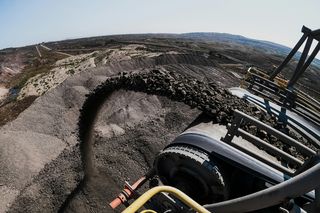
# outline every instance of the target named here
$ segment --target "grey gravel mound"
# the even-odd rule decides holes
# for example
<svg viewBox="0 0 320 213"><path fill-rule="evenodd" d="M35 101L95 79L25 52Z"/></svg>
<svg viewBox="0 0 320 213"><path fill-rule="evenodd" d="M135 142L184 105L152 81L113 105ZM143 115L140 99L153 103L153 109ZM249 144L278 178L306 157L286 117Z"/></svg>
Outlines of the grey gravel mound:
<svg viewBox="0 0 320 213"><path fill-rule="evenodd" d="M39 98L15 120L1 128L0 141L5 145L0 147L0 212L112 212L107 204L119 191L125 180L133 181L142 175L151 167L155 154L179 134L203 111L216 122L225 124L231 120L233 111L237 108L266 122L272 122L273 118L266 116L255 107L229 94L223 87L235 86L239 82L237 78L225 72L213 61L199 54L193 55L163 55L156 57L115 63L102 67L91 69L69 78L57 87Z"/></svg>
<svg viewBox="0 0 320 213"><path fill-rule="evenodd" d="M55 88L40 97L15 120L0 128L0 140L2 145L0 149L0 166L1 170L0 177L0 212L54 212L67 210L75 194L75 198L81 195L83 191L81 184L84 177L83 162L77 134L78 128L77 124L80 113L80 109L84 102L88 93L111 76L123 71L130 73L145 72L152 68L170 69L179 73L190 72L190 76L206 76L205 81L213 81L216 74L224 72L218 68L214 68L214 63L204 57L200 60L190 60L190 56L183 55L176 58L172 56L142 60L142 59L110 64L106 66L88 70L78 75L74 75ZM97 159L98 168L116 168L108 164L113 155L121 156L125 153L135 153L130 165L138 165L137 174L146 170L147 166L143 166L145 161L149 162L149 167L155 153L181 131L191 122L199 111L196 109L192 110L183 104L170 101L162 101L156 96L132 93L121 92L111 100L117 100L103 107L104 115L98 123L95 132L100 141L115 139L125 142L132 135L138 134L144 137L149 134L153 144L157 144L151 151L147 148L140 150L138 142L132 142L136 149L131 149L129 145L122 145L126 148L118 149L111 147L98 148L99 152ZM102 181L105 180L105 185L111 187L107 180L114 181L114 190L118 189L125 177L124 172L110 177L102 170L97 168L96 177ZM144 161L140 162L141 157L145 152L149 152L148 157L143 157ZM103 198L104 203L98 205L103 206L112 193ZM81 199L81 205L87 205L85 200ZM111 150L107 154L103 154L104 150ZM150 139L145 139L147 144L151 143ZM89 205L88 209L98 208ZM175 128L169 126L176 122ZM181 118L185 118L185 123L182 122ZM160 126L158 130L153 125ZM139 125L140 133L136 130ZM178 62L182 64L170 64ZM186 112L181 111L183 108Z"/></svg>

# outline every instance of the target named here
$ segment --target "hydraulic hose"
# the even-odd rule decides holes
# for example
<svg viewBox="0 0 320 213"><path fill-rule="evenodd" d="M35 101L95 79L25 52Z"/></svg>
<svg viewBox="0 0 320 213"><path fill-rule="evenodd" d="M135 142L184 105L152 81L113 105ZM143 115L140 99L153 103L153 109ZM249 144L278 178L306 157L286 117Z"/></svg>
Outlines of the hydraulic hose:
<svg viewBox="0 0 320 213"><path fill-rule="evenodd" d="M320 162L306 171L288 180L274 186L258 192L249 195L234 199L222 202L211 204L205 205L204 207L211 212L232 213L255 211L256 210L261 209L282 203L283 201L300 196L311 191L320 186ZM317 209L317 212L320 212L320 209Z"/></svg>

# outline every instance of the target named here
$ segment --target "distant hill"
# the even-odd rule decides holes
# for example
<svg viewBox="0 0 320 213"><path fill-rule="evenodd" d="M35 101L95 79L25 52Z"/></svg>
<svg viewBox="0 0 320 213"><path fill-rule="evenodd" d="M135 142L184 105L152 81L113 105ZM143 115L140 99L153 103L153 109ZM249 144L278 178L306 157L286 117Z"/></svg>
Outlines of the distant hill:
<svg viewBox="0 0 320 213"><path fill-rule="evenodd" d="M196 40L200 40L208 42L222 42L233 43L248 46L265 51L266 53L280 55L288 55L288 54L291 50L291 48L275 43L267 41L252 39L243 36L230 34L226 33L222 33L200 32L193 32L191 33L186 33L180 34L181 38ZM313 62L313 65L318 67L319 69L320 67L320 60L316 58L315 58ZM299 51L295 56L296 59L298 59L301 53Z"/></svg>

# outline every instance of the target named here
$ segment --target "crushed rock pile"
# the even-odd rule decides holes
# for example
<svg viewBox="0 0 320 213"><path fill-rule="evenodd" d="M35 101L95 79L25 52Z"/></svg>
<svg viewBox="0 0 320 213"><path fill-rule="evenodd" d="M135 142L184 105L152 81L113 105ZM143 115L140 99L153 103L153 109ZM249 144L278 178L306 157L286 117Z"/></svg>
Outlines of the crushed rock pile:
<svg viewBox="0 0 320 213"><path fill-rule="evenodd" d="M213 121L224 125L231 121L235 109L242 111L266 123L274 125L276 120L245 101L233 96L226 90L214 83L208 83L192 77L189 72L201 76L207 71L213 79L220 72L212 70L213 64L204 57L198 56L201 60L195 60L195 56L175 55L166 56L162 55L152 60L140 61L133 65L126 62L121 65L116 64L111 66L97 69L95 73L88 72L67 80L56 88L42 96L24 113L14 122L2 129L10 135L12 130L20 129L20 136L31 130L35 132L30 134L30 141L43 137L44 144L52 141L56 142L54 153L40 152L39 144L35 144L39 150L39 162L34 167L30 166L30 175L25 178L25 183L18 187L4 176L0 178L6 185L1 187L3 194L7 196L5 203L9 203L9 212L24 212L28 211L41 212L45 210L50 212L63 211L68 207L70 201L81 191L85 184L82 174L84 171L84 177L88 177L93 168L90 162L94 158L91 146L99 146L89 141L95 139L94 125L97 119L96 117L106 100L116 91L125 90L163 97L167 97L170 101L182 102L194 109L202 111L211 117ZM123 133L123 130L112 124L106 132L110 131L116 136L111 139L124 144L130 137ZM138 138L133 138L134 142L132 146L142 143L147 145L148 139L142 141ZM139 125L130 132L142 131L141 135L147 135ZM102 181L109 185L115 180L108 180L108 176L104 176ZM16 143L18 148L23 141L14 139L10 144ZM176 115L163 120L169 119L168 124L179 116ZM181 65L177 62L182 59L190 63ZM147 148L139 153L144 155L149 152ZM156 126L157 122L150 120L150 126ZM11 180L19 180L17 172ZM140 69L145 67L146 63L150 63L149 69ZM76 131L79 131L79 140L75 139ZM119 74L119 70L128 70L133 72L123 72ZM158 129L154 128L155 135L159 136ZM75 123L80 115L78 127ZM177 109L172 107L171 115ZM113 162L108 157L106 163ZM6 135L0 135L1 139L7 137ZM154 69L154 64L161 65ZM180 125L178 118L176 126ZM132 149L124 151L131 153ZM292 155L298 154L293 150ZM281 147L277 140L276 145ZM168 66L163 64L175 64ZM32 119L38 119L35 123ZM43 146L46 151L50 150ZM91 209L83 212L90 212ZM20 153L19 149L16 154ZM47 157L43 157L40 153ZM150 156L146 159L150 160Z"/></svg>

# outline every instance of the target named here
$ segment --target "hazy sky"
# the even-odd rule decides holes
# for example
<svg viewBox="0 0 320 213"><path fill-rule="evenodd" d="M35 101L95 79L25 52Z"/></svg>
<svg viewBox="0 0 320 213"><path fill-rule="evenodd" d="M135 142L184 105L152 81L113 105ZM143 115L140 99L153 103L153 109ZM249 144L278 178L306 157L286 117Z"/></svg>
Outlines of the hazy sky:
<svg viewBox="0 0 320 213"><path fill-rule="evenodd" d="M301 28L303 24L312 29L320 29L320 0L200 0L73 0L0 0L0 49L13 46L21 46L46 41L61 40L71 38L115 34L138 33L171 33L194 32L223 32L242 35L247 37L271 41L292 47L301 36Z"/></svg>

